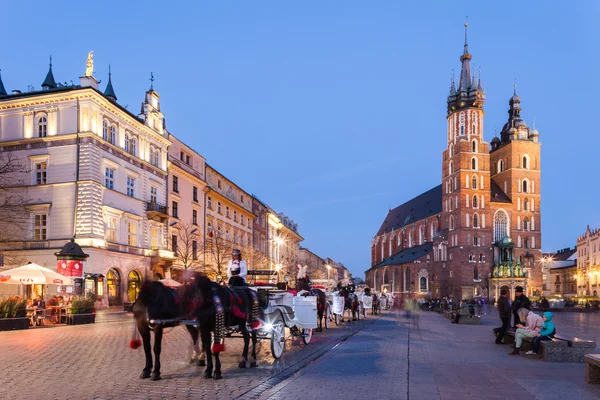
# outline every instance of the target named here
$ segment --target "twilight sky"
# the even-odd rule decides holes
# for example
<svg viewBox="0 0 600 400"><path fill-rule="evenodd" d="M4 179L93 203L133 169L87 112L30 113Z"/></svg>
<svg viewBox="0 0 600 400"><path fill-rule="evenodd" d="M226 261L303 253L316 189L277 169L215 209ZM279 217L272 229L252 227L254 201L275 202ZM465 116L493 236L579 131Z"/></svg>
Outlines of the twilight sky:
<svg viewBox="0 0 600 400"><path fill-rule="evenodd" d="M204 155L207 161L246 190L296 221L305 240L302 244L321 256L342 261L357 277L370 267L370 241L389 209L441 183L441 156L446 140L446 100L452 68L459 72L465 14L469 16L469 48L486 89L485 139L489 142L507 119L508 102L516 80L526 123L535 119L542 143L542 223L544 252L572 246L588 225L600 228L600 210L596 202L600 194L598 158L600 142L597 126L600 60L600 3L594 0L566 3L557 1L505 1L496 7L472 1L443 2L357 1L286 1L200 2L116 1L88 2L6 1L2 6L0 69L7 90L27 90L27 84L39 88L48 69L48 56L52 54L56 81L77 81L84 71L87 52L94 49L95 76L106 84L109 62L112 66L113 84L120 103L137 114L152 70L169 131Z"/></svg>

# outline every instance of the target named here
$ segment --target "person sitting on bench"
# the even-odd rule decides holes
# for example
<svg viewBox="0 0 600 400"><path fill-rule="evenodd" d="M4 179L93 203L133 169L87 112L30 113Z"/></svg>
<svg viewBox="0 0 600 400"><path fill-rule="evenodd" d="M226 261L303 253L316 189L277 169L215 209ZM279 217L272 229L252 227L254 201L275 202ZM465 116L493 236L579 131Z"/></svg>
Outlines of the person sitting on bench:
<svg viewBox="0 0 600 400"><path fill-rule="evenodd" d="M551 341L554 336L556 332L555 326L552 321L553 317L552 312L544 312L542 316L544 323L542 328L537 335L533 340L531 350L526 353L526 355L534 355L538 353L542 341Z"/></svg>
<svg viewBox="0 0 600 400"><path fill-rule="evenodd" d="M461 300L460 303L460 308L456 315L455 319L451 322L454 323L459 323L461 315L462 316L469 316L470 314L469 306L465 300Z"/></svg>
<svg viewBox="0 0 600 400"><path fill-rule="evenodd" d="M518 328L515 333L515 347L513 351L508 355L519 355L520 348L524 337L533 338L537 336L543 325L543 319L538 315L532 312L525 308L518 309L518 315L519 321L526 321L526 325L518 324L517 327Z"/></svg>

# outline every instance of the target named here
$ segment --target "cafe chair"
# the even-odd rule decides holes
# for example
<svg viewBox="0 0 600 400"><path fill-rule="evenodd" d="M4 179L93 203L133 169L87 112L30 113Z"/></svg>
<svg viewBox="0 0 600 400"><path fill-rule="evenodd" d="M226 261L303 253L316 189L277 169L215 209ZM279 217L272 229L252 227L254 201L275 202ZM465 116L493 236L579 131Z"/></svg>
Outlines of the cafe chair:
<svg viewBox="0 0 600 400"><path fill-rule="evenodd" d="M52 312L52 309L42 309L40 313L37 317L37 321L38 325L46 325L51 324L52 326L56 326L53 320Z"/></svg>

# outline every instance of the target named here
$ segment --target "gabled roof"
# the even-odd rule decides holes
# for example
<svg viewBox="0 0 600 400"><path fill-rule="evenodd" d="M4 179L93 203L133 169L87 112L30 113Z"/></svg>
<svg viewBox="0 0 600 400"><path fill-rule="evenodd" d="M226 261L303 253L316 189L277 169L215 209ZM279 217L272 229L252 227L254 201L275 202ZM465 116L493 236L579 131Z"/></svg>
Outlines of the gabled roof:
<svg viewBox="0 0 600 400"><path fill-rule="evenodd" d="M442 211L442 186L441 184L425 192L401 205L389 211L389 212L376 235L378 236L393 230L397 230L407 225L439 213Z"/></svg>
<svg viewBox="0 0 600 400"><path fill-rule="evenodd" d="M492 179L491 182L491 202L510 203L512 203L511 199L507 196L497 183Z"/></svg>
<svg viewBox="0 0 600 400"><path fill-rule="evenodd" d="M426 255L432 251L433 247L433 242L427 242L427 243L417 246L406 249L384 260L380 263L372 267L370 270L375 269L389 265L398 265L412 262Z"/></svg>

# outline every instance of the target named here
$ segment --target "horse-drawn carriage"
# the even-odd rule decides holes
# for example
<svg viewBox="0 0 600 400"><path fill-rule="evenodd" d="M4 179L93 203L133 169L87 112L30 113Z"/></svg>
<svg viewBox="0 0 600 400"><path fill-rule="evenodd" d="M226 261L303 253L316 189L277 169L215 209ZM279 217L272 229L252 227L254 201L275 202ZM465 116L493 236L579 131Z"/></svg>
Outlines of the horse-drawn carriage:
<svg viewBox="0 0 600 400"><path fill-rule="evenodd" d="M253 289L257 290L260 303L260 308L261 320L265 323L257 332L259 339L269 339L271 343L271 351L274 358L279 360L285 348L286 333L285 328L288 328L291 335L297 337L301 337L304 344L309 344L312 337L313 329L318 328L317 303L317 296L296 296L286 291L278 290L272 287L254 287Z"/></svg>

